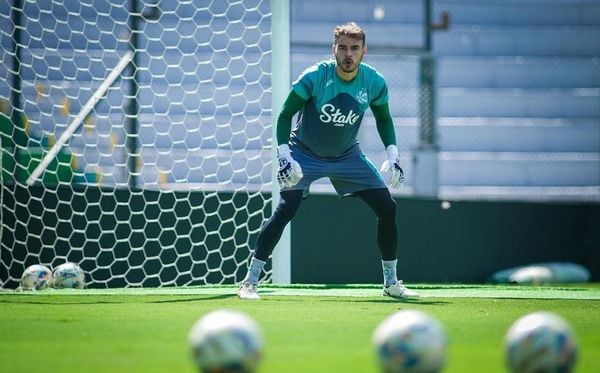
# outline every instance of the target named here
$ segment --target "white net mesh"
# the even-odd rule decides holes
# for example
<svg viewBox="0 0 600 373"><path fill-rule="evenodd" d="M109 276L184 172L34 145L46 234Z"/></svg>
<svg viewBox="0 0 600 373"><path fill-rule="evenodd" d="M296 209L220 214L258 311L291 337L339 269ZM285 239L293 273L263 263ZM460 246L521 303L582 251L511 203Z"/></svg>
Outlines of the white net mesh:
<svg viewBox="0 0 600 373"><path fill-rule="evenodd" d="M0 37L1 41L0 94L2 105L2 193L3 209L0 278L8 279L3 286L16 286L25 266L40 263L53 267L66 261L78 262L88 274L88 286L151 286L238 282L244 274L251 244L270 207L271 171L271 80L270 41L271 15L268 1L89 0L21 1L0 1ZM83 111L83 121L42 171L32 187L25 187L30 175ZM89 113L84 108L129 50L134 52L132 60Z"/></svg>
<svg viewBox="0 0 600 373"><path fill-rule="evenodd" d="M39 262L51 266L70 260L79 262L90 275L90 286L155 286L175 284L228 283L239 280L245 271L249 249L270 209L272 66L278 67L271 54L271 22L278 2L263 0L186 0L0 0L0 138L2 142L0 280L5 288L15 286L25 266ZM600 197L600 73L599 2L586 0L540 0L429 1L433 31L427 44L425 0L289 0L291 79L317 60L331 56L332 26L352 19L367 30L369 51L364 59L385 76L407 185L394 195L439 197L445 199L495 199L549 201L598 201ZM364 152L377 165L386 157L371 112L366 113L359 137ZM128 51L136 51L132 61L88 114L84 109ZM30 187L26 185L36 167L74 122L77 128ZM425 82L425 59L432 58L435 77L429 91ZM423 138L433 138L438 151L429 159L421 147ZM318 180L310 191L333 193L328 180ZM428 114L435 115L436 126L426 126Z"/></svg>

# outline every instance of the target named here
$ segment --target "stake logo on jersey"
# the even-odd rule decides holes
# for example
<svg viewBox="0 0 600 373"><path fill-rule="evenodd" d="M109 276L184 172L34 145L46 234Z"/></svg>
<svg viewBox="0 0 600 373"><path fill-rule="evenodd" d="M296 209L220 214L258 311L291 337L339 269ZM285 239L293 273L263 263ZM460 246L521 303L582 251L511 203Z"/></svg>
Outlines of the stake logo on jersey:
<svg viewBox="0 0 600 373"><path fill-rule="evenodd" d="M346 125L353 125L357 123L362 116L357 114L351 109L346 113L342 113L340 109L333 104L327 103L321 107L321 114L319 117L320 121L324 124L332 124L338 127L342 127Z"/></svg>
<svg viewBox="0 0 600 373"><path fill-rule="evenodd" d="M307 100L298 117L297 125L292 132L291 141L313 153L316 157L331 158L340 157L357 143L358 133L364 114L369 108L371 104L378 105L386 103L388 99L387 87L383 77L367 64L361 63L358 74L350 83L342 80L336 75L336 62L332 60L319 63L306 70L293 85L294 91L301 97Z"/></svg>

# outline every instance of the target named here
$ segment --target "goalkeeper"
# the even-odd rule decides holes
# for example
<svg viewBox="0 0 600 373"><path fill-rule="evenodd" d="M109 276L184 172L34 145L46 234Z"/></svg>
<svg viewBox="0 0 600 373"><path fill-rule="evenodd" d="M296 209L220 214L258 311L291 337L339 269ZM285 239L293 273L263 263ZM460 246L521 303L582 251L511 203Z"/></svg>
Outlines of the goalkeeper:
<svg viewBox="0 0 600 373"><path fill-rule="evenodd" d="M359 147L357 136L365 111L370 108L375 118L378 133L387 152L387 158L380 170L389 174L389 184L393 187L401 187L404 181L403 171L400 166L393 122L389 111L387 86L383 76L362 60L367 50L364 31L352 22L335 28L333 50L335 60L322 61L304 71L294 83L277 120L277 133L279 169L277 178L281 188L280 203L260 231L248 272L239 289L238 296L243 299L259 299L257 287L263 267L281 236L285 226L290 222L313 181L327 176L340 196L355 196L363 200L374 212L378 220L377 241L381 255L384 283L383 294L397 298L419 297L417 293L407 288L396 277L398 236L396 221L396 205L381 175ZM292 132L292 117L299 112L297 123Z"/></svg>

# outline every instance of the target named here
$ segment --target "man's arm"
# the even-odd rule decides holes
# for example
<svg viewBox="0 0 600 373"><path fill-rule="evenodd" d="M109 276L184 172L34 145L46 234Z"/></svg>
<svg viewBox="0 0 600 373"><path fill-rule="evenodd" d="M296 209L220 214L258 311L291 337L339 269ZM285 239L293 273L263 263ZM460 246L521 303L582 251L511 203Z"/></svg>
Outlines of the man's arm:
<svg viewBox="0 0 600 373"><path fill-rule="evenodd" d="M395 131L392 119L389 110L389 105L387 103L380 105L371 105L371 109L375 117L378 132L385 147L387 154L387 159L382 165L380 170L383 172L391 172L391 177L389 182L392 187L397 188L404 184L404 173L400 165L398 147L397 149L396 142Z"/></svg>
<svg viewBox="0 0 600 373"><path fill-rule="evenodd" d="M386 148L390 145L396 145L396 139L395 130L390 112L388 103L380 105L372 105L370 106L375 118L376 122L377 130L385 148Z"/></svg>
<svg viewBox="0 0 600 373"><path fill-rule="evenodd" d="M286 100L278 117L277 121L276 136L278 145L288 144L292 125L292 118L303 106L305 104L306 100L301 97L293 90L291 90Z"/></svg>
<svg viewBox="0 0 600 373"><path fill-rule="evenodd" d="M303 176L301 166L293 158L288 144L291 130L293 116L300 110L306 101L299 96L294 90L291 90L284 104L277 120L276 134L278 146L278 161L279 165L277 177L280 188L290 188L297 184Z"/></svg>

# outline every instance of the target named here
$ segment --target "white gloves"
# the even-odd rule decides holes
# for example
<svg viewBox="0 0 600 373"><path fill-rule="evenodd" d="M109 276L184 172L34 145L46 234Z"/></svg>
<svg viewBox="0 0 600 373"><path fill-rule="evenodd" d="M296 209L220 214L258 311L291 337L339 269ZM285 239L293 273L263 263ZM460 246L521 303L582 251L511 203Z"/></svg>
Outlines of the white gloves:
<svg viewBox="0 0 600 373"><path fill-rule="evenodd" d="M303 177L303 173L299 163L292 158L290 150L288 144L283 144L278 146L278 160L279 166L278 171L277 178L280 188L288 188L292 187L298 183Z"/></svg>
<svg viewBox="0 0 600 373"><path fill-rule="evenodd" d="M384 161L380 169L381 172L387 172L391 171L391 177L389 182L392 187L398 188L404 185L404 173L399 163L400 162L398 149L396 145L390 145L386 148L387 154L387 160Z"/></svg>

